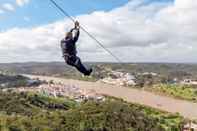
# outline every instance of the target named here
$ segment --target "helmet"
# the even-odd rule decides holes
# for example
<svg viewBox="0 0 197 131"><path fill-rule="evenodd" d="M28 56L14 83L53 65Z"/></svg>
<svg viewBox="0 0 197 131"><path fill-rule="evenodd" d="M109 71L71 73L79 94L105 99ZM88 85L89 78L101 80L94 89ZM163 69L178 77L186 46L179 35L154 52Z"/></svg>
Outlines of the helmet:
<svg viewBox="0 0 197 131"><path fill-rule="evenodd" d="M65 35L66 38L72 38L73 36L72 32L67 32Z"/></svg>

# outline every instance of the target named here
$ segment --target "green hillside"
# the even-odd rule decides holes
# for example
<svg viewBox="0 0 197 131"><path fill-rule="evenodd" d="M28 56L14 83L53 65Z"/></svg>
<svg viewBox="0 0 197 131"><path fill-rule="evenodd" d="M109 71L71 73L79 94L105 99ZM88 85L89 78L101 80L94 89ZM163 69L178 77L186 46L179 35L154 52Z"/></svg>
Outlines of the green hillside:
<svg viewBox="0 0 197 131"><path fill-rule="evenodd" d="M81 103L77 103L72 100L59 98L57 99L38 95L34 94L19 93L12 93L0 92L0 130L3 131L179 131L181 126L183 122L183 118L177 115L173 115L150 108L139 105L134 104L130 104L118 99L107 98L106 102L101 102L89 101Z"/></svg>

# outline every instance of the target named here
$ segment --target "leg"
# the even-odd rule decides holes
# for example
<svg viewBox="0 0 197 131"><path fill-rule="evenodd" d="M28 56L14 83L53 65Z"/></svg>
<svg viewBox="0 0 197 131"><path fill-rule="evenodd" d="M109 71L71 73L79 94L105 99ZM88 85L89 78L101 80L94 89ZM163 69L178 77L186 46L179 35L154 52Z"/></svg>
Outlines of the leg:
<svg viewBox="0 0 197 131"><path fill-rule="evenodd" d="M77 69L79 71L85 75L91 75L89 74L93 71L92 70L88 70L82 63L79 57L76 56L75 66Z"/></svg>
<svg viewBox="0 0 197 131"><path fill-rule="evenodd" d="M79 57L75 56L70 57L67 61L67 65L68 64L75 67L76 68L78 68L76 69L85 75L91 75L89 74L93 71L91 70L86 69L86 68L82 63Z"/></svg>

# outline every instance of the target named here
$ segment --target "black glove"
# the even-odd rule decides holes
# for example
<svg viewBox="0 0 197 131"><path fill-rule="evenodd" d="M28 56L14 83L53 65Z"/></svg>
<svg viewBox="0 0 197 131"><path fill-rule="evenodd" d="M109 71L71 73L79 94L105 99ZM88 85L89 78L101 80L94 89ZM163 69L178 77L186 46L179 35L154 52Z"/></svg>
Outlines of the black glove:
<svg viewBox="0 0 197 131"><path fill-rule="evenodd" d="M75 29L79 29L80 27L80 25L78 21L76 21L75 24Z"/></svg>

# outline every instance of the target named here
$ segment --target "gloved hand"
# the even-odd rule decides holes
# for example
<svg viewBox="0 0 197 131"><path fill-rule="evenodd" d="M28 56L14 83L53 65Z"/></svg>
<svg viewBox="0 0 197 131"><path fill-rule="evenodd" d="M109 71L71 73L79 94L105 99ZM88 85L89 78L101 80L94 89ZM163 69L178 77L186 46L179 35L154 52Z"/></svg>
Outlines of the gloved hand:
<svg viewBox="0 0 197 131"><path fill-rule="evenodd" d="M76 21L75 24L75 28L78 29L80 28L80 25L78 21Z"/></svg>

